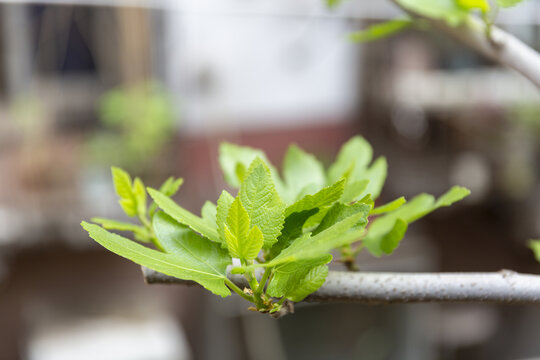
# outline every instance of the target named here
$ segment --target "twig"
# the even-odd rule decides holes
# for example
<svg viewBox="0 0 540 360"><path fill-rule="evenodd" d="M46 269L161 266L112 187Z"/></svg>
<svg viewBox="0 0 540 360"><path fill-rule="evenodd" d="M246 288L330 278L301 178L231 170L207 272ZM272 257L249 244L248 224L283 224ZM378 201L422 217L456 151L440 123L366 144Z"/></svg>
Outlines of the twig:
<svg viewBox="0 0 540 360"><path fill-rule="evenodd" d="M421 18L431 26L449 35L465 45L481 53L496 62L500 64L516 70L533 83L540 89L540 54L517 38L495 26L491 26L489 38L487 34L486 24L471 15L469 19L458 26L450 26L445 21L424 16L408 9L399 4L399 0L390 0L414 18Z"/></svg>
<svg viewBox="0 0 540 360"><path fill-rule="evenodd" d="M304 301L311 302L349 302L369 304L420 303L425 302L454 303L461 302L484 303L519 304L531 304L540 305L540 275L520 274L506 269L495 273L398 273L376 272L342 272L330 271L326 281L319 290L307 297ZM186 281L170 277L143 267L143 272L146 282L150 284L162 283L173 284L196 285L191 281ZM248 285L244 278L237 276L228 277L241 288Z"/></svg>

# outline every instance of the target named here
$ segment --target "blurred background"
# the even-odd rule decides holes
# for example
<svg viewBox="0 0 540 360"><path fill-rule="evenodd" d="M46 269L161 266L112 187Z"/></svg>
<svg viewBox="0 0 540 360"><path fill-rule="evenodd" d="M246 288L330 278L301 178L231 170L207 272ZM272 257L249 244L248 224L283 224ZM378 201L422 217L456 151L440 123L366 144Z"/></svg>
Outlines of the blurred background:
<svg viewBox="0 0 540 360"><path fill-rule="evenodd" d="M0 359L79 359L415 359L540 359L540 307L426 304L381 306L298 304L295 315L276 320L246 311L247 304L234 297L222 300L199 288L144 284L139 267L101 248L78 226L81 220L99 216L123 219L110 178L110 165L121 166L154 187L173 174L186 180L175 200L196 213L207 199L215 202L225 184L216 159L219 143L224 140L265 149L272 163L280 165L288 144L294 142L329 164L344 141L359 133L389 162L389 177L380 199L382 203L403 195L409 198L423 191L438 195L456 183L473 190L467 201L436 212L413 226L394 255L378 259L362 253L359 262L362 270L407 271L496 271L504 268L540 275L540 267L525 244L528 238L540 237L540 92L520 76L494 64L437 32L409 30L391 38L359 46L347 40L348 33L401 14L389 1L349 0L332 10L321 0L241 0L153 1L87 0L74 4L52 0L44 3L0 3ZM528 0L518 7L500 12L498 23L537 50L540 46L540 0Z"/></svg>

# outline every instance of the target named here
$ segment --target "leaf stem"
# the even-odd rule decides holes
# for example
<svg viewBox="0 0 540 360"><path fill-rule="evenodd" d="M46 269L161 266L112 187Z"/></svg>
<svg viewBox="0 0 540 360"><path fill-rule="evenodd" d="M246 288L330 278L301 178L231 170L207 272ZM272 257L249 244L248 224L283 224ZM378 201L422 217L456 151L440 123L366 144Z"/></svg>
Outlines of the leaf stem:
<svg viewBox="0 0 540 360"><path fill-rule="evenodd" d="M236 285L230 280L227 277L225 280L226 285L232 290L246 300L250 302L255 303L255 301L254 297L249 295L244 292Z"/></svg>
<svg viewBox="0 0 540 360"><path fill-rule="evenodd" d="M260 296L263 292L263 291L268 279L270 276L272 272L270 268L265 268L265 270L261 279L259 283L259 285L254 292L254 296L256 296L260 297Z"/></svg>

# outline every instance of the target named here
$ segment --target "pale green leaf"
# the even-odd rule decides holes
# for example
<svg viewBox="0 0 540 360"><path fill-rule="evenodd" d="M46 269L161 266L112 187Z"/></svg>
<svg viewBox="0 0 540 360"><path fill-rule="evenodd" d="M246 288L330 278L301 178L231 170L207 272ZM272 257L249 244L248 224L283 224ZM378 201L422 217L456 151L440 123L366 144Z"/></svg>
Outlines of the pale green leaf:
<svg viewBox="0 0 540 360"><path fill-rule="evenodd" d="M511 7L516 5L522 2L524 0L496 0L497 5L504 8Z"/></svg>
<svg viewBox="0 0 540 360"><path fill-rule="evenodd" d="M349 34L349 39L354 42L361 43L373 41L393 35L405 29L410 27L413 23L410 19L396 19L376 24L364 30L356 32Z"/></svg>
<svg viewBox="0 0 540 360"><path fill-rule="evenodd" d="M180 223L188 226L195 231L213 241L217 242L221 242L215 226L214 226L203 219L182 208L171 199L165 195L154 189L148 187L148 192L153 199L164 212Z"/></svg>
<svg viewBox="0 0 540 360"><path fill-rule="evenodd" d="M223 246L226 246L226 240L224 232L224 226L225 226L229 210L235 198L231 195L225 190L223 190L217 202L216 217L216 222L217 230L221 240Z"/></svg>
<svg viewBox="0 0 540 360"><path fill-rule="evenodd" d="M343 193L340 199L340 202L349 203L360 197L366 193L366 189L368 188L369 180L360 180L358 181L350 181L346 182L345 188Z"/></svg>
<svg viewBox="0 0 540 360"><path fill-rule="evenodd" d="M242 204L238 196L233 202L229 210L226 223L224 227L224 232L227 246L232 257L238 258L244 260L252 260L258 255L263 243L263 236L259 228L255 226L250 230L250 219L246 210Z"/></svg>
<svg viewBox="0 0 540 360"><path fill-rule="evenodd" d="M370 215L377 215L393 211L397 209L407 202L403 196L399 198L394 200L389 203L385 204L375 208L370 212Z"/></svg>
<svg viewBox="0 0 540 360"><path fill-rule="evenodd" d="M377 199L381 192L387 177L387 163L386 158L382 157L378 157L373 163L366 171L363 177L369 180L369 182L365 191L362 195L356 198L365 196L366 194L370 194L372 199Z"/></svg>
<svg viewBox="0 0 540 360"><path fill-rule="evenodd" d="M240 188L238 196L242 204L246 210L251 221L251 225L256 225L262 232L264 239L264 249L269 249L277 240L283 226L285 206L277 192L269 168L259 157L251 164L246 177Z"/></svg>
<svg viewBox="0 0 540 360"><path fill-rule="evenodd" d="M147 207L147 195L145 187L143 183L140 178L136 177L133 183L133 194L136 200L137 208L137 212L140 216L144 216L146 215Z"/></svg>
<svg viewBox="0 0 540 360"><path fill-rule="evenodd" d="M461 200L466 197L470 194L470 190L466 188L459 186L453 186L449 191L441 196L437 201L434 208L446 207L451 205L456 202Z"/></svg>
<svg viewBox="0 0 540 360"><path fill-rule="evenodd" d="M292 203L307 193L315 192L324 187L325 183L325 173L322 164L311 154L307 153L295 145L291 145L286 154L283 165L283 175L287 191L287 198L285 199L287 203Z"/></svg>
<svg viewBox="0 0 540 360"><path fill-rule="evenodd" d="M181 178L176 179L173 177L169 177L161 186L159 190L159 191L169 197L171 197L175 195L183 183L183 179ZM157 209L157 205L154 201L150 206L148 212L151 219Z"/></svg>
<svg viewBox="0 0 540 360"><path fill-rule="evenodd" d="M264 152L260 150L245 146L240 146L224 142L220 144L219 155L219 162L226 181L229 185L235 188L239 188L244 179L238 179L238 175L245 176L245 169L248 169L251 163L257 158L263 159L272 172L277 173L271 166Z"/></svg>
<svg viewBox="0 0 540 360"><path fill-rule="evenodd" d="M536 260L539 262L540 262L540 240L532 240L529 242L529 246L533 251L535 255Z"/></svg>
<svg viewBox="0 0 540 360"><path fill-rule="evenodd" d="M488 0L456 0L457 4L462 8L466 10L478 9L482 11L483 12L487 12L490 10L490 6Z"/></svg>
<svg viewBox="0 0 540 360"><path fill-rule="evenodd" d="M132 232L136 235L138 240L145 242L149 242L151 236L145 228L136 224L130 223L114 220L103 218L96 217L91 219L91 221L101 225L104 228L109 230L128 231Z"/></svg>
<svg viewBox="0 0 540 360"><path fill-rule="evenodd" d="M456 0L397 0L400 5L404 7L404 8L417 14L432 18L445 20L450 26L457 26L467 18L468 14L468 10L459 6Z"/></svg>
<svg viewBox="0 0 540 360"><path fill-rule="evenodd" d="M132 186L131 178L128 173L121 169L116 167L111 167L112 176L115 189L116 192L120 198L119 203L123 209L125 213L129 216L133 216L137 215L137 204L135 196L133 193Z"/></svg>
<svg viewBox="0 0 540 360"><path fill-rule="evenodd" d="M372 159L373 154L373 150L370 144L361 136L355 136L348 141L342 146L337 158L336 162L331 165L328 171L328 183L334 183L343 177L349 172L363 172ZM352 176L352 180L365 180L357 176Z"/></svg>
<svg viewBox="0 0 540 360"><path fill-rule="evenodd" d="M376 256L380 256L390 248L386 246L384 250L381 244L384 239L392 230L397 231L402 228L394 229L398 218L409 224L437 209L444 206L448 206L455 202L460 200L469 194L469 190L462 187L454 186L436 201L432 195L426 194L421 194L415 197L407 203L395 210L385 214L375 219L370 226L367 234L363 241L363 243L370 252ZM395 236L391 239L395 240L397 237Z"/></svg>
<svg viewBox="0 0 540 360"><path fill-rule="evenodd" d="M217 214L217 209L216 205L209 201L206 201L201 209L201 215L203 219L213 226L215 226L216 222Z"/></svg>
<svg viewBox="0 0 540 360"><path fill-rule="evenodd" d="M194 280L210 291L223 297L230 295L230 291L225 284L226 275L225 271L228 255L216 246L201 238L198 242L189 243L192 253L176 254L163 253L143 246L121 236L111 233L97 225L81 222L82 227L89 233L91 238L109 250L138 264L171 276L186 280ZM162 230L158 228L159 236L165 237L169 230ZM193 253L199 254L194 258Z"/></svg>

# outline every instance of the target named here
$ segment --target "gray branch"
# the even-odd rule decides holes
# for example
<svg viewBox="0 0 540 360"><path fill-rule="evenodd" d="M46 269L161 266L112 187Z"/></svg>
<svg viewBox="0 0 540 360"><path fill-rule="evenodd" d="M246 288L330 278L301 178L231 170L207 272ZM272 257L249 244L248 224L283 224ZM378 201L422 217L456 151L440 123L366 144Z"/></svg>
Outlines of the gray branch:
<svg viewBox="0 0 540 360"><path fill-rule="evenodd" d="M464 302L477 303L528 304L540 305L540 275L520 274L506 269L495 273L400 273L378 272L344 272L330 271L326 281L319 290L307 297L304 301L311 302L350 302L364 304L418 303L427 302L450 303ZM143 272L146 282L150 284L162 283L173 284L195 285L194 282L177 279L143 267ZM246 287L248 283L240 276L230 276L231 280L241 288Z"/></svg>
<svg viewBox="0 0 540 360"><path fill-rule="evenodd" d="M433 27L449 35L465 45L483 54L494 61L502 65L516 70L533 83L540 89L540 54L536 51L512 35L494 26L492 28L490 37L487 36L486 25L475 17L471 16L470 19L459 26L455 27L449 25L443 20L426 17L412 11L400 5L399 0L390 0L414 18L421 18Z"/></svg>

